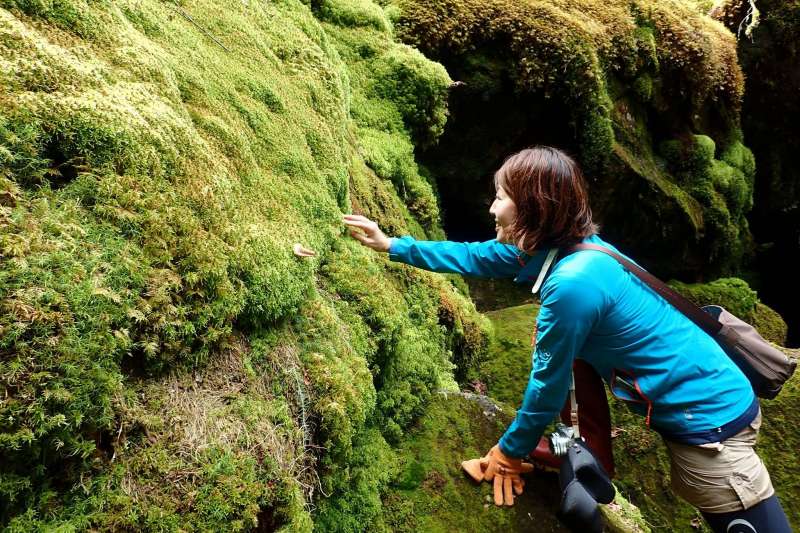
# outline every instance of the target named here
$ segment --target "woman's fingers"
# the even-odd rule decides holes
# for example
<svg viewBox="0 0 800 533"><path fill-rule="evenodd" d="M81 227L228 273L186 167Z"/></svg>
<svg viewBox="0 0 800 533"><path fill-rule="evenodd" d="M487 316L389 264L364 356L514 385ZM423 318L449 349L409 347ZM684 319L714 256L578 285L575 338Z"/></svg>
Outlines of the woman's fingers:
<svg viewBox="0 0 800 533"><path fill-rule="evenodd" d="M502 506L504 502L503 493L503 482L504 476L498 474L494 476L493 486L494 498L494 503L498 506Z"/></svg>
<svg viewBox="0 0 800 533"><path fill-rule="evenodd" d="M364 244L368 244L372 241L371 240L368 236L362 233L355 231L350 230L352 231L349 232L351 236L360 242Z"/></svg>
<svg viewBox="0 0 800 533"><path fill-rule="evenodd" d="M349 226L361 227L362 228L370 227L370 225L375 224L371 221L357 220L353 220L343 219L344 223Z"/></svg>
<svg viewBox="0 0 800 533"><path fill-rule="evenodd" d="M343 215L343 221L348 225L360 227L366 229L375 230L379 229L377 223L363 216L359 215Z"/></svg>
<svg viewBox="0 0 800 533"><path fill-rule="evenodd" d="M376 223L360 215L343 215L342 221L349 227L350 235L358 240L363 244L377 251L384 252L389 252L391 245L391 241L380 229Z"/></svg>
<svg viewBox="0 0 800 533"><path fill-rule="evenodd" d="M360 229L368 234L373 234L377 232L378 228L376 224L372 222L368 222L354 221L349 222L345 221L346 225Z"/></svg>
<svg viewBox="0 0 800 533"><path fill-rule="evenodd" d="M505 505L509 506L513 506L514 502L514 494L512 488L512 481L511 476L503 476L503 491L504 501Z"/></svg>
<svg viewBox="0 0 800 533"><path fill-rule="evenodd" d="M368 218L361 215L355 214L344 214L343 217L345 219L352 220L369 221L369 219Z"/></svg>
<svg viewBox="0 0 800 533"><path fill-rule="evenodd" d="M343 220L346 224L351 225L355 225L361 227L368 227L372 226L377 227L377 224L373 221L363 216L359 215L344 215Z"/></svg>
<svg viewBox="0 0 800 533"><path fill-rule="evenodd" d="M523 479L519 477L515 477L512 481L514 491L516 495L520 495L523 493L524 487L524 481Z"/></svg>

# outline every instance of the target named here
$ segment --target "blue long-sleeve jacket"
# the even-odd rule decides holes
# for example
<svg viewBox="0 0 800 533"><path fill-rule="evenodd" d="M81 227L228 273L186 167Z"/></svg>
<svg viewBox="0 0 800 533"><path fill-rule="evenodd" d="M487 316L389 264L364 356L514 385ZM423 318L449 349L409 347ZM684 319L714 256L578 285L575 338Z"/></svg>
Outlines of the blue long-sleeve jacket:
<svg viewBox="0 0 800 533"><path fill-rule="evenodd" d="M580 357L593 366L609 385L614 395L628 402L632 409L647 416L648 423L668 439L689 444L721 441L743 429L758 413L758 403L749 381L712 338L608 255L594 251L582 251L565 257L554 264L541 287L541 306L537 321L537 337L532 370L523 400L514 420L498 443L508 456L524 457L535 447L545 427L559 413L566 400L574 358ZM533 283L542 267L547 250L528 255L515 247L495 240L478 243L460 243L445 241L417 241L408 236L392 240L389 258L428 270L494 278L512 278L519 283ZM594 234L583 241L615 249Z"/></svg>

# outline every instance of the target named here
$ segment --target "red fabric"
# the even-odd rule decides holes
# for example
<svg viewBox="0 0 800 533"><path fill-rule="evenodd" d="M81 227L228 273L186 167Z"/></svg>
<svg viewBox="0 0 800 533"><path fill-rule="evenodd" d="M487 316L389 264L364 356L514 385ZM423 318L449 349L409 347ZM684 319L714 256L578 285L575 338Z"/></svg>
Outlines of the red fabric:
<svg viewBox="0 0 800 533"><path fill-rule="evenodd" d="M561 457L554 456L550 449L549 443L549 439L545 437L541 437L537 446L529 456L529 460L535 465L543 469L558 472L560 468L563 458Z"/></svg>
<svg viewBox="0 0 800 533"><path fill-rule="evenodd" d="M583 360L577 359L573 366L573 370L575 378L579 425L581 435L612 478L615 473L611 437L611 427L609 407L603 381L594 369ZM561 412L561 421L570 426L570 403L568 398Z"/></svg>

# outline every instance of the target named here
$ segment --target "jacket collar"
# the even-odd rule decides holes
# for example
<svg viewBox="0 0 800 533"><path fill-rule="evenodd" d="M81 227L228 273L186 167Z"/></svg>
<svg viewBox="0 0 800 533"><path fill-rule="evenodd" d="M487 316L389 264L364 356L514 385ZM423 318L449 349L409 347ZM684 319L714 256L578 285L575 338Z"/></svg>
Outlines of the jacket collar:
<svg viewBox="0 0 800 533"><path fill-rule="evenodd" d="M519 272L514 280L517 284L525 284L529 283L533 284L536 281L540 274L548 256L549 249L544 249L542 250L537 250L531 256L521 251L519 257L524 264L523 268Z"/></svg>

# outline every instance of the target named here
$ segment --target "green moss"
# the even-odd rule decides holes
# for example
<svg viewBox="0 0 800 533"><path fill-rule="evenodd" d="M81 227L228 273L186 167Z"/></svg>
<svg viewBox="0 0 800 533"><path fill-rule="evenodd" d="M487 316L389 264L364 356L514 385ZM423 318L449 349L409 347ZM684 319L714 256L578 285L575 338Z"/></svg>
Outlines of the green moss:
<svg viewBox="0 0 800 533"><path fill-rule="evenodd" d="M751 323L764 338L780 345L785 345L788 333L788 327L781 315L769 307L759 301L756 305Z"/></svg>
<svg viewBox="0 0 800 533"><path fill-rule="evenodd" d="M491 484L487 483L476 485L460 469L460 461L481 456L496 442L510 418L510 413L490 413L489 403L478 398L454 394L438 396L412 430L398 452L398 470L383 498L385 508L386 524L388 531L428 531L435 532L456 531L475 532L491 530L521 531L532 528L558 528L554 512L558 504L558 482L556 475L540 473L528 476L524 494L516 499L513 508L494 507Z"/></svg>
<svg viewBox="0 0 800 533"><path fill-rule="evenodd" d="M436 57L470 56L472 51L488 46L506 48L517 58L511 80L521 91L559 97L573 107L572 121L594 132L579 139L582 153L593 169L604 161L603 152L592 148L593 142L604 146L606 156L610 150L605 122L611 118L606 80L612 71L621 70L633 77L639 72L650 74L661 69L678 73L685 83L692 86L696 111L710 98L719 97L736 107L741 97L743 81L735 60L735 44L729 35L714 27L690 6L652 2L596 2L591 0L567 5L525 5L499 0L480 6L458 0L452 0L435 6L409 0L398 2L402 14L397 24L399 32L405 39ZM719 70L705 67L720 64L726 65Z"/></svg>
<svg viewBox="0 0 800 533"><path fill-rule="evenodd" d="M413 283L413 278L403 285L380 283L385 270L376 263L366 268L368 257L357 244L342 248L335 261L325 266L323 271L330 288L348 302L371 330L374 350L368 361L376 374L377 408L385 434L390 441L397 442L402 435L403 429L419 414L433 391L447 382L450 364L442 350L444 338L438 323L438 302L420 285Z"/></svg>
<svg viewBox="0 0 800 533"><path fill-rule="evenodd" d="M429 61L419 52L409 47L396 47L376 62L372 80L371 93L381 98L395 103L407 127L413 131L422 144L430 143L442 133L447 117L445 104L450 79L442 66Z"/></svg>
<svg viewBox="0 0 800 533"><path fill-rule="evenodd" d="M368 164L380 177L390 180L403 201L396 208L401 211L409 210L403 217L402 227L421 227L424 236L439 238L444 236L440 226L438 200L429 182L421 177L413 151L413 143L423 145L431 143L441 134L447 115L446 108L447 88L451 81L442 67L428 61L418 52L408 47L393 43L386 31L358 30L341 23L327 23L324 28L331 35L337 49L348 65L353 88L351 112L355 122L360 152ZM358 200L372 203L371 193ZM408 137L406 130L412 131L412 138Z"/></svg>
<svg viewBox="0 0 800 533"><path fill-rule="evenodd" d="M683 139L675 139L662 142L659 146L659 152L677 172L687 173L690 178L703 179L708 172L708 168L712 163L716 149L713 139L705 135L693 135Z"/></svg>
<svg viewBox="0 0 800 533"><path fill-rule="evenodd" d="M369 0L346 1L340 0L321 0L312 2L312 6L315 14L320 20L347 27L368 27L383 32L388 32L390 25L380 6Z"/></svg>
<svg viewBox="0 0 800 533"><path fill-rule="evenodd" d="M601 505L600 508L602 515L606 520L606 528L611 532L634 532L649 533L651 529L639 509L634 506L617 491L614 499L609 505Z"/></svg>
<svg viewBox="0 0 800 533"><path fill-rule="evenodd" d="M381 531L386 514L381 497L394 470L394 453L383 438L379 429L371 428L358 435L354 442L353 457L348 463L345 475L341 479L341 485L336 487L338 497L324 498L319 503L319 509L315 518L315 530L332 531Z"/></svg>
<svg viewBox="0 0 800 533"><path fill-rule="evenodd" d="M400 197L407 206L409 210L424 227L434 230L439 223L439 210L437 201L430 183L420 176L413 154L414 147L409 140L395 134L368 128L359 131L362 148L362 153L366 163L379 177L390 180L394 185Z"/></svg>
<svg viewBox="0 0 800 533"><path fill-rule="evenodd" d="M90 8L91 3L79 0L4 0L0 5L3 9L18 10L32 17L40 18L49 23L66 30L75 32L78 36L88 39L97 38L105 34L102 25Z"/></svg>
<svg viewBox="0 0 800 533"><path fill-rule="evenodd" d="M439 296L438 321L447 330L446 344L451 355L451 359L454 365L454 377L461 384L469 383L478 378L478 372L480 367L489 355L488 351L490 343L488 331L490 327L489 322L481 315L474 313L475 308L470 304L466 303L463 293L455 287L445 284L440 290Z"/></svg>
<svg viewBox="0 0 800 533"><path fill-rule="evenodd" d="M638 99L643 102L647 102L653 97L653 82L651 76L644 74L637 77L634 81L632 87Z"/></svg>
<svg viewBox="0 0 800 533"><path fill-rule="evenodd" d="M785 384L781 393L776 399L767 401L762 400L762 414L764 419L758 444L758 451L769 471L771 479L792 527L796 529L800 526L800 509L792 504L800 495L800 478L795 465L794 452L800 444L797 432L786 430L797 426L799 422L795 407L800 395L800 380L796 374ZM800 357L800 350L786 350L787 354L796 358Z"/></svg>
<svg viewBox="0 0 800 533"><path fill-rule="evenodd" d="M754 165L751 152L738 141L729 144L722 152L719 159L715 159L716 145L712 139L704 135L693 135L685 138L663 141L659 147L661 155L666 159L679 181L702 205L705 230L704 240L709 243L710 254L718 264L717 272L728 273L735 271L735 266L751 253L749 232L744 215L752 208Z"/></svg>
<svg viewBox="0 0 800 533"><path fill-rule="evenodd" d="M740 142L737 141L730 144L722 153L720 159L733 167L737 168L746 176L752 178L755 173L755 160L752 151L745 146Z"/></svg>
<svg viewBox="0 0 800 533"><path fill-rule="evenodd" d="M66 489L53 482L29 500L28 510L8 522L10 530L35 530L61 527L67 530L98 529L130 529L144 531L203 531L214 528L245 532L259 525L278 531L311 531L311 521L300 485L302 465L309 459L303 456L302 431L284 397L286 386L270 365L278 363L255 352L255 360L248 360L248 347L240 342L201 372L181 372L167 378L136 383L137 390L126 392L118 407L118 429L97 439L103 444L93 457L92 468L83 472L83 483ZM105 466L103 456L111 446L116 461Z"/></svg>
<svg viewBox="0 0 800 533"><path fill-rule="evenodd" d="M0 250L5 264L0 280L0 378L8 399L0 405L0 446L7 459L0 468L0 523L17 530L50 528L160 530L263 529L311 530L311 488L320 483L325 493L314 503L320 528L359 530L382 519L380 497L393 455L384 438L397 439L416 420L434 390L455 388L453 365L466 377L485 353L485 323L444 277L390 266L352 242L342 243L341 212L355 210L373 216L390 232L442 237L435 191L414 163L414 143L432 142L444 126L449 79L442 68L393 40L381 8L370 2L248 4L203 2L183 7L149 2L5 2L0 27L3 72L4 104L0 119ZM295 241L317 250L318 258L300 261L290 251ZM227 348L240 344L233 362ZM384 287L370 296L363 287Z"/></svg>
<svg viewBox="0 0 800 533"><path fill-rule="evenodd" d="M601 2L594 0L554 4L495 0L481 4L460 0L448 0L434 5L414 0L397 0L400 16L395 26L402 39L442 62L459 82L452 95L459 113L439 147L423 154L432 169L455 190L465 182L463 194L448 193L447 201L477 215L478 207L465 200L481 190L478 176L487 175L506 155L522 147L515 138L555 144L576 154L590 181L595 212L620 239L648 262L667 265L671 258L658 256L648 244L661 238L664 250L680 250L680 258L671 269L696 275L707 266L716 276L736 272L751 252L749 233L743 218L751 203L752 187L742 187L741 175L717 191L711 183L712 163L739 140L738 119L744 80L737 62L735 38L689 3L668 3L645 0ZM635 207L618 200L624 197L640 198ZM466 217L452 217L448 224L464 225ZM665 166L658 155L659 147L670 164Z"/></svg>
<svg viewBox="0 0 800 533"><path fill-rule="evenodd" d="M488 312L487 316L494 324L494 332L489 347L489 353L486 361L481 367L481 376L485 383L488 395L506 405L517 406L521 401L532 365L532 350L531 341L534 335L536 319L539 308L537 304L527 304Z"/></svg>

